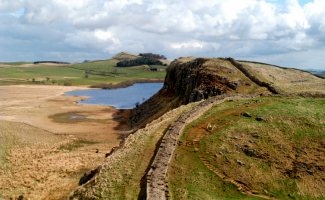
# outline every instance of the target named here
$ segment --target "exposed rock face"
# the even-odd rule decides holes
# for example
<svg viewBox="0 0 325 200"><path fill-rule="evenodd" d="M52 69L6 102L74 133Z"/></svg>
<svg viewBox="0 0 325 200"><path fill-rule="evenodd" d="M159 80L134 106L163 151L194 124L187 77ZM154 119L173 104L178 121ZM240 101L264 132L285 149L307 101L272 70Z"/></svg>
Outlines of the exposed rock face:
<svg viewBox="0 0 325 200"><path fill-rule="evenodd" d="M163 90L165 91L172 90L175 96L179 96L183 98L185 104L202 100L202 99L206 99L209 97L228 93L233 90L235 90L237 85L241 85L236 82L229 83L231 82L227 81L228 77L224 76L220 76L212 73L208 70L203 70L205 68L201 66L210 59L198 58L194 60L187 63L181 63L176 61L172 62L168 69Z"/></svg>
<svg viewBox="0 0 325 200"><path fill-rule="evenodd" d="M130 119L132 127L134 127L143 123L150 119L160 117L157 114L163 107L167 113L166 107L167 102L173 102L169 109L175 108L180 105L199 101L213 96L231 93L239 87L241 83L234 81L229 81L227 76L220 76L202 65L210 59L203 58L197 58L187 62L183 62L179 60L176 60L171 63L167 70L167 74L165 79L164 86L160 91L138 107L132 111ZM234 73L234 70L221 66L220 67L228 73Z"/></svg>

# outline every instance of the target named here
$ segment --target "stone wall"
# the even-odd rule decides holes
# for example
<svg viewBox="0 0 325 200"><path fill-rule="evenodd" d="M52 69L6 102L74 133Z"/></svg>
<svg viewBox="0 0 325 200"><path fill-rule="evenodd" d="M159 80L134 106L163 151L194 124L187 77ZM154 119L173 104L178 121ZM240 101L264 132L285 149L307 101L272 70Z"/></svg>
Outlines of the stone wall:
<svg viewBox="0 0 325 200"><path fill-rule="evenodd" d="M282 92L273 86L269 83L262 81L257 77L254 75L247 69L241 64L237 62L236 61L236 60L232 58L227 59L237 68L247 76L250 80L254 82L258 85L263 87L267 87L273 94L282 94Z"/></svg>
<svg viewBox="0 0 325 200"><path fill-rule="evenodd" d="M164 136L155 158L147 175L147 199L154 200L161 200L165 199L166 188L165 185L167 172L173 153L176 148L177 141L181 135L184 128L187 124L197 119L207 111L213 106L221 103L227 100L234 99L245 99L254 98L260 95L248 95L232 94L227 95L223 95L212 97L208 99L203 101L189 111L183 114L175 121L171 125L169 129Z"/></svg>

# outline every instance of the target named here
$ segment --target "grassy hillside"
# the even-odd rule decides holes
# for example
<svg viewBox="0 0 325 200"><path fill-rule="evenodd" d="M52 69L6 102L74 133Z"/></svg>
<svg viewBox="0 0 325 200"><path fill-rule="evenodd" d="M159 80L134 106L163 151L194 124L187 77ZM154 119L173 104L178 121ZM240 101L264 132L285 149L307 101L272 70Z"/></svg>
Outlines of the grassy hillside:
<svg viewBox="0 0 325 200"><path fill-rule="evenodd" d="M156 79L157 78L164 78L167 73L163 71L153 72L147 71L152 67L158 67L156 66L138 66L122 68L120 67L115 67L117 62L124 60L136 59L138 56L122 52L107 60L98 60L90 61L85 63L69 64L61 65L63 64L34 64L22 62L16 63L10 63L0 64L0 85L9 84L58 84L63 85L65 81L75 85L89 85L101 83L113 83L140 78ZM88 78L85 77L85 71L89 71Z"/></svg>
<svg viewBox="0 0 325 200"><path fill-rule="evenodd" d="M273 66L265 64L245 62L240 62L243 66L249 69L254 75L258 77L262 80L274 84L278 88L284 91L289 92L324 92L325 84L325 79L318 78L310 73L295 69L287 68L288 69Z"/></svg>
<svg viewBox="0 0 325 200"><path fill-rule="evenodd" d="M175 199L213 199L217 198L228 199L238 198L243 199L232 187L236 187L218 176L220 174L243 184L255 193L282 199L323 199L325 195L324 185L325 175L324 153L325 121L325 99L308 99L297 97L269 97L250 100L243 100L224 103L214 107L203 116L186 127L184 134L180 141L180 146L176 149L168 176L169 185L171 196ZM245 112L249 113L252 117L246 117L241 114ZM194 149L196 139L199 150ZM255 120L259 115L263 121Z"/></svg>
<svg viewBox="0 0 325 200"><path fill-rule="evenodd" d="M190 109L198 103L194 103L182 106L167 113L160 118L147 125L145 129L141 129L127 138L124 146L115 153L105 159L101 165L104 169L103 170L96 179L96 183L92 182L85 184L84 188L79 187L69 199L145 199L146 195L146 179L145 177L150 167L152 160L151 160L155 153L155 149L159 146L161 139L169 125L179 116Z"/></svg>

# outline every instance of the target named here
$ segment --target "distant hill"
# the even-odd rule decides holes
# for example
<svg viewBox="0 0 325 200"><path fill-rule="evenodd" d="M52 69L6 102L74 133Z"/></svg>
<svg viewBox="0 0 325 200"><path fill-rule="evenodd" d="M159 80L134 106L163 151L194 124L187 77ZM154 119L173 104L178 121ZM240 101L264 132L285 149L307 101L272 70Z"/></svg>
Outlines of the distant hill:
<svg viewBox="0 0 325 200"><path fill-rule="evenodd" d="M139 56L135 54L124 52L120 52L122 53L119 53L112 57L111 59L114 59L119 61L132 60L139 58L141 56Z"/></svg>

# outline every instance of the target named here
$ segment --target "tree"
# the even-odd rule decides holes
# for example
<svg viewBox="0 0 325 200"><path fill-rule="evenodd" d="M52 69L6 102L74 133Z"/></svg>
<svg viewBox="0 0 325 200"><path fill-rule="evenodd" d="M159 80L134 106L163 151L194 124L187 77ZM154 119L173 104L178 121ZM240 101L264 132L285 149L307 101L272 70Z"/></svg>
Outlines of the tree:
<svg viewBox="0 0 325 200"><path fill-rule="evenodd" d="M85 78L88 78L89 77L87 73L85 74Z"/></svg>
<svg viewBox="0 0 325 200"><path fill-rule="evenodd" d="M156 58L150 57L142 57L132 60L127 60L121 61L117 63L117 67L128 67L132 66L147 65L161 65L162 67L163 63L161 61Z"/></svg>
<svg viewBox="0 0 325 200"><path fill-rule="evenodd" d="M48 77L46 77L46 80L49 81L51 79Z"/></svg>
<svg viewBox="0 0 325 200"><path fill-rule="evenodd" d="M32 82L35 82L35 78L34 79L33 77Z"/></svg>
<svg viewBox="0 0 325 200"><path fill-rule="evenodd" d="M135 103L136 108L141 104L138 102Z"/></svg>
<svg viewBox="0 0 325 200"><path fill-rule="evenodd" d="M56 80L52 80L52 84L55 84L56 82Z"/></svg>

